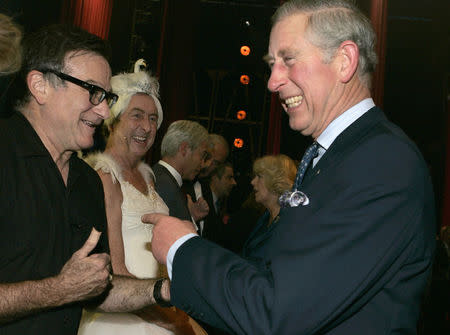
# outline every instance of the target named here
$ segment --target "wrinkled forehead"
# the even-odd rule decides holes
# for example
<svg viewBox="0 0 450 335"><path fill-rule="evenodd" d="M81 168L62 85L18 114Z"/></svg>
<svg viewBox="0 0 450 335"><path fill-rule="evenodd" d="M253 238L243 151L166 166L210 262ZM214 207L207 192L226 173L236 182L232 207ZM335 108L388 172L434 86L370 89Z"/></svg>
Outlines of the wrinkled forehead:
<svg viewBox="0 0 450 335"><path fill-rule="evenodd" d="M67 53L64 59L63 71L70 73L84 73L88 76L98 76L107 81L107 85L110 89L110 81L112 73L110 66L107 60L101 55L90 51L82 50L76 50Z"/></svg>

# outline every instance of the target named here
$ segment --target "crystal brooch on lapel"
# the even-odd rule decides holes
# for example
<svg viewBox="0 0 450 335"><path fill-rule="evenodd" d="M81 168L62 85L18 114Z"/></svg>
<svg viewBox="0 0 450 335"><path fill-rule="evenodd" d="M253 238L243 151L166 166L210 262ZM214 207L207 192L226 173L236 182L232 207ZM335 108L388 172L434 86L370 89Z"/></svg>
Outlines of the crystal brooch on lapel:
<svg viewBox="0 0 450 335"><path fill-rule="evenodd" d="M281 195L279 199L279 203L281 207L297 207L300 205L305 206L309 204L309 199L306 195L306 194L300 191L296 190L294 191L286 191Z"/></svg>

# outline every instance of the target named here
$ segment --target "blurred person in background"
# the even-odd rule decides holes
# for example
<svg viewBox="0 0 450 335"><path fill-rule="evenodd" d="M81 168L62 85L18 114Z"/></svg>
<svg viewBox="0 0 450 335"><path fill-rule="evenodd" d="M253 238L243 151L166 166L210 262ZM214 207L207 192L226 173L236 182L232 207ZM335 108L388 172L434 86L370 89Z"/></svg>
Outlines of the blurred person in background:
<svg viewBox="0 0 450 335"><path fill-rule="evenodd" d="M16 24L15 24L11 18L1 13L0 14L0 76L11 74L19 70L21 65L21 46L22 32L20 27Z"/></svg>
<svg viewBox="0 0 450 335"><path fill-rule="evenodd" d="M20 69L22 57L22 50L21 46L22 32L21 28L16 24L15 24L11 18L1 13L0 14L0 93L0 118L8 110L6 101L7 97L6 93L11 83L12 78L9 78L10 75L16 72Z"/></svg>
<svg viewBox="0 0 450 335"><path fill-rule="evenodd" d="M287 156L281 154L279 155L272 155L264 156L256 160L253 165L253 169L254 177L251 182L254 189L254 193L255 201L263 205L266 209L265 213L258 221L254 229L251 233L246 245L251 245L254 237L262 232L266 232L270 230L274 224L278 221L280 209L279 198L284 192L292 188L295 179L297 168L293 160ZM245 258L245 245L243 252Z"/></svg>

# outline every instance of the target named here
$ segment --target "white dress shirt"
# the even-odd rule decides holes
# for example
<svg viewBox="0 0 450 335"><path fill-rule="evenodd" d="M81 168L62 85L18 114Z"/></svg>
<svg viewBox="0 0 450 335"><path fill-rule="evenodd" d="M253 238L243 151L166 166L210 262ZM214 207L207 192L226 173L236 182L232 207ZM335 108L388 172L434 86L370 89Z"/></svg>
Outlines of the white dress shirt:
<svg viewBox="0 0 450 335"><path fill-rule="evenodd" d="M313 166L315 166L325 152L331 145L334 141L343 131L360 117L373 107L375 106L372 98L367 98L358 103L343 113L329 124L326 129L322 132L316 140L320 146L318 150L318 155L313 161Z"/></svg>

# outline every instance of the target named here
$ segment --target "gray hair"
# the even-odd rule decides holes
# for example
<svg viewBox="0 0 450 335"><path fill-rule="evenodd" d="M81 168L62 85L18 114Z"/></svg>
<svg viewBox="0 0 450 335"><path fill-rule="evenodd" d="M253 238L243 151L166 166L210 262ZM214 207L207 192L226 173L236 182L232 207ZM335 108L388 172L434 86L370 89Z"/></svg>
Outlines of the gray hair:
<svg viewBox="0 0 450 335"><path fill-rule="evenodd" d="M358 75L360 79L367 87L371 88L371 75L374 71L377 63L377 57L375 49L376 36L369 20L356 6L351 0L291 0L279 7L272 18L272 26L287 17L300 13L306 14L308 17L306 31L306 35L309 41L323 51L324 55L323 62L328 63L333 59L336 51L342 42L349 40L353 41L359 47L359 60Z"/></svg>
<svg viewBox="0 0 450 335"><path fill-rule="evenodd" d="M162 140L161 147L161 157L171 157L175 156L178 151L179 147L181 143L186 142L192 151L198 147L204 142L208 141L208 132L203 126L196 122L187 120L179 120L172 123L169 127L167 131Z"/></svg>

